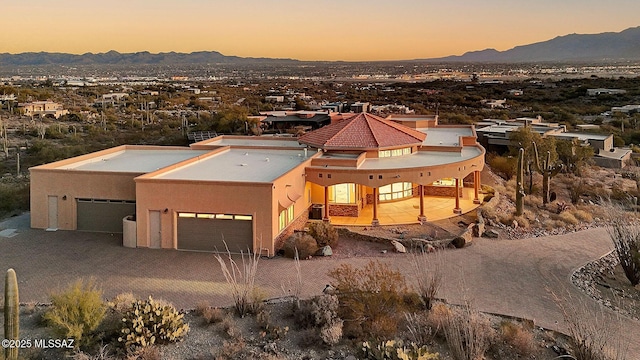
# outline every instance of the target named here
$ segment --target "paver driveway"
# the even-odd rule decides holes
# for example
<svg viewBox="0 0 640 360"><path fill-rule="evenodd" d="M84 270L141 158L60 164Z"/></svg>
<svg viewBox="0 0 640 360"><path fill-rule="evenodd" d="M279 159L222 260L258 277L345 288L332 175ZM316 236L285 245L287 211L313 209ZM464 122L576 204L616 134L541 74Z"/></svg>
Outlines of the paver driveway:
<svg viewBox="0 0 640 360"><path fill-rule="evenodd" d="M212 254L168 250L130 249L121 247L121 237L116 235L61 231L53 232L26 229L24 218L16 218L0 224L0 229L16 228L17 235L8 238L0 236L0 269L13 267L18 274L21 302L32 301L46 302L50 290L65 286L79 277L94 277L104 290L106 298L122 292L132 292L140 297L153 296L171 301L180 308L193 308L202 300L218 306L231 305L231 299L218 264ZM568 293L574 301L585 301L594 312L600 308L570 283L569 277L576 268L607 253L611 247L606 231L600 228L563 235L519 240L497 240L477 239L473 246L445 252L445 285L440 295L453 303L461 303L465 298L471 299L476 307L483 311L512 315L533 319L537 325L548 328L563 330L562 315L546 290L549 286L561 293ZM295 281L293 262L287 258L261 259L257 284L274 297L283 295ZM364 265L370 258L351 258L347 259L316 259L302 262L303 296L319 294L326 283L331 282L326 272L343 262ZM625 318L618 320L625 330L624 335L630 347L627 355L628 359L640 359L640 322ZM412 273L410 264L404 256L380 256L381 260L390 262L410 278Z"/></svg>

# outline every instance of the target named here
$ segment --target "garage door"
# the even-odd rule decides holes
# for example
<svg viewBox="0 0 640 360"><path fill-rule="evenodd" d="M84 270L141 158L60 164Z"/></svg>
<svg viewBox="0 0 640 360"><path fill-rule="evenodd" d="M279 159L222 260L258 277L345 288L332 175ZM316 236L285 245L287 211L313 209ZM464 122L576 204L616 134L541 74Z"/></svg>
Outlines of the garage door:
<svg viewBox="0 0 640 360"><path fill-rule="evenodd" d="M217 252L226 252L225 241L229 251L235 253L253 251L253 220L251 215L212 214L190 213L178 213L177 244L178 249L185 250Z"/></svg>
<svg viewBox="0 0 640 360"><path fill-rule="evenodd" d="M77 229L83 231L102 232L123 233L122 219L126 216L136 214L135 201L112 200L94 199L77 199Z"/></svg>

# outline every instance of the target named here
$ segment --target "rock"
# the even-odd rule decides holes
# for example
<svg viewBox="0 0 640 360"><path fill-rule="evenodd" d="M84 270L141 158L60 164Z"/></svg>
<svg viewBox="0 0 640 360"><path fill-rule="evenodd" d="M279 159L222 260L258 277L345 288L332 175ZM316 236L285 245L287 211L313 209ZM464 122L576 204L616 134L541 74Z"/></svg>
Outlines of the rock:
<svg viewBox="0 0 640 360"><path fill-rule="evenodd" d="M497 238L499 237L499 233L495 230L493 229L489 229L491 230L485 231L483 235L488 238Z"/></svg>
<svg viewBox="0 0 640 360"><path fill-rule="evenodd" d="M517 220L514 219L512 225L513 228L516 229L518 228L518 224Z"/></svg>
<svg viewBox="0 0 640 360"><path fill-rule="evenodd" d="M318 256L322 256L324 257L333 255L332 248L328 245L321 248L317 251L315 255Z"/></svg>
<svg viewBox="0 0 640 360"><path fill-rule="evenodd" d="M396 252L401 253L406 253L406 249L404 245L403 245L399 242L395 240L391 240L391 245L393 245Z"/></svg>
<svg viewBox="0 0 640 360"><path fill-rule="evenodd" d="M485 230L485 226L484 222L480 222L474 225L474 236L478 237L482 237L482 234L483 236Z"/></svg>
<svg viewBox="0 0 640 360"><path fill-rule="evenodd" d="M382 250L381 252L382 254L386 254L387 252L387 250Z"/></svg>

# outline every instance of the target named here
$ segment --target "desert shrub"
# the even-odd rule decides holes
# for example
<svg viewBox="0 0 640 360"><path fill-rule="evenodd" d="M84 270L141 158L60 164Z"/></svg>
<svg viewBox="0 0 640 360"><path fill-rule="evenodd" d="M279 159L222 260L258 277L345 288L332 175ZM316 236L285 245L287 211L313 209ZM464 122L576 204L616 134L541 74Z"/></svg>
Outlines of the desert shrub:
<svg viewBox="0 0 640 360"><path fill-rule="evenodd" d="M543 201L542 197L534 195L529 195L524 197L524 204L530 207L542 207L543 205Z"/></svg>
<svg viewBox="0 0 640 360"><path fill-rule="evenodd" d="M518 224L518 226L526 229L530 228L530 223L528 219L524 216L518 216L514 217L514 219Z"/></svg>
<svg viewBox="0 0 640 360"><path fill-rule="evenodd" d="M230 292L233 298L235 309L238 315L242 317L252 310L252 304L255 298L256 292L255 280L257 273L259 258L259 252L252 254L242 254L240 264L234 260L230 252L227 250L227 261L220 255L216 253L215 257L219 264L226 281L230 288Z"/></svg>
<svg viewBox="0 0 640 360"><path fill-rule="evenodd" d="M94 341L93 333L98 327L104 318L106 311L106 306L102 299L102 292L96 286L93 280L85 281L81 279L75 282L62 292L51 294L50 298L52 305L49 311L44 314L45 321L52 327L54 334L60 338L74 338L76 346L84 346L89 345Z"/></svg>
<svg viewBox="0 0 640 360"><path fill-rule="evenodd" d="M531 330L509 321L502 321L499 329L499 333L504 342L509 345L512 349L520 355L525 356L525 357L531 355L535 350L535 344L533 334Z"/></svg>
<svg viewBox="0 0 640 360"><path fill-rule="evenodd" d="M147 346L147 347L136 349L134 352L127 355L126 360L161 360L160 349L156 346Z"/></svg>
<svg viewBox="0 0 640 360"><path fill-rule="evenodd" d="M513 157L509 157L490 154L487 157L487 164L490 166L494 173L506 180L510 179L516 175L517 158Z"/></svg>
<svg viewBox="0 0 640 360"><path fill-rule="evenodd" d="M469 360L482 359L494 340L494 335L495 331L491 326L489 319L473 309L467 304L459 309L452 310L446 318L443 328L446 340L452 356L456 360Z"/></svg>
<svg viewBox="0 0 640 360"><path fill-rule="evenodd" d="M315 239L311 235L301 232L297 232L299 233L295 233L285 240L284 245L283 243L284 256L290 258L295 258L297 248L298 258L301 259L308 259L315 254L318 249L318 246Z"/></svg>
<svg viewBox="0 0 640 360"><path fill-rule="evenodd" d="M364 359L377 360L434 360L439 359L439 353L431 353L426 346L420 347L414 343L406 344L401 340L390 340L388 341L383 341L374 347L368 342L364 342L362 348Z"/></svg>
<svg viewBox="0 0 640 360"><path fill-rule="evenodd" d="M314 328L315 338L320 338L326 345L335 345L340 341L343 331L343 321L338 317L339 301L336 295L323 294L314 298L310 301L302 302L300 308L295 312L296 323L303 328Z"/></svg>
<svg viewBox="0 0 640 360"><path fill-rule="evenodd" d="M118 312L123 313L130 309L133 304L137 299L133 294L129 292L130 293L122 293L117 295L111 300L107 304L114 310Z"/></svg>
<svg viewBox="0 0 640 360"><path fill-rule="evenodd" d="M93 355L80 351L75 352L70 358L74 360L116 360L117 357L110 353L108 345L103 345L105 346L100 347L97 352Z"/></svg>
<svg viewBox="0 0 640 360"><path fill-rule="evenodd" d="M337 231L332 224L322 221L323 222L317 221L319 222L311 222L309 225L309 230L308 234L313 237L316 241L318 246L321 247L327 246L335 247L338 243L339 236Z"/></svg>
<svg viewBox="0 0 640 360"><path fill-rule="evenodd" d="M434 300L443 282L443 274L442 270L443 266L443 260L440 251L433 254L421 253L411 255L411 262L413 266L413 275L417 282L417 291L424 306L427 310L431 309Z"/></svg>
<svg viewBox="0 0 640 360"><path fill-rule="evenodd" d="M207 303L199 303L196 308L196 313L202 317L205 324L214 324L222 322L225 316L225 312L219 308L215 308L211 306Z"/></svg>
<svg viewBox="0 0 640 360"><path fill-rule="evenodd" d="M452 316L452 310L446 305L442 303L438 303L433 306L431 310L428 314L426 320L427 325L432 329L434 336L445 337L444 330L445 325L449 317Z"/></svg>
<svg viewBox="0 0 640 360"><path fill-rule="evenodd" d="M237 340L242 338L241 332L235 320L230 316L226 316L221 323L221 329L223 333L233 340Z"/></svg>
<svg viewBox="0 0 640 360"><path fill-rule="evenodd" d="M284 327L278 326L274 324L271 318L271 314L268 310L264 309L256 315L256 321L259 326L261 330L261 336L269 340L277 340L282 338L288 333L289 329L288 327Z"/></svg>
<svg viewBox="0 0 640 360"><path fill-rule="evenodd" d="M607 230L614 245L615 253L626 276L633 287L640 283L640 231L638 231L637 224L627 224L619 218L618 220L614 220Z"/></svg>
<svg viewBox="0 0 640 360"><path fill-rule="evenodd" d="M243 338L232 340L224 340L222 346L218 348L214 355L213 359L228 360L232 360L246 358L244 355L247 347L246 342Z"/></svg>
<svg viewBox="0 0 640 360"><path fill-rule="evenodd" d="M189 325L183 321L184 314L178 311L172 306L159 304L150 297L146 300L137 300L132 306L124 315L122 320L121 335L117 340L123 344L127 350L131 350L156 344L163 344L180 341L185 334L189 331Z"/></svg>
<svg viewBox="0 0 640 360"><path fill-rule="evenodd" d="M571 211L571 213L576 218L581 221L586 222L591 222L594 220L593 219L592 215L588 212L584 210L579 210L578 209Z"/></svg>
<svg viewBox="0 0 640 360"><path fill-rule="evenodd" d="M362 268L356 268L349 264L343 264L330 272L329 276L335 280L333 284L340 304L338 313L345 322L345 334L354 337L363 336L377 338L387 338L397 332L398 316L404 308L402 299L408 292L404 276L398 271L379 261L371 261Z"/></svg>
<svg viewBox="0 0 640 360"><path fill-rule="evenodd" d="M405 320L406 327L412 341L417 344L426 344L430 342L434 339L435 332L428 320L428 313L423 312L419 313L405 313Z"/></svg>
<svg viewBox="0 0 640 360"><path fill-rule="evenodd" d="M566 224L571 225L575 225L579 224L579 221L571 212L565 211L558 215L558 219L565 223Z"/></svg>

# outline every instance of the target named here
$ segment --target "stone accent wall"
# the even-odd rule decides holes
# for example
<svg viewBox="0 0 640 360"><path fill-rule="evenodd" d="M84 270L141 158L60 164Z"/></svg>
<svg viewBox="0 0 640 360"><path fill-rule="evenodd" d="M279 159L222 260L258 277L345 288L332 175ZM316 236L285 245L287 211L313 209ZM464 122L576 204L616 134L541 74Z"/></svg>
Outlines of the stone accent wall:
<svg viewBox="0 0 640 360"><path fill-rule="evenodd" d="M425 186L424 188L424 192L425 196L438 196L455 197L455 187L437 186ZM459 188L459 196L461 197L463 196L463 192L461 188Z"/></svg>
<svg viewBox="0 0 640 360"><path fill-rule="evenodd" d="M359 206L356 204L351 205L343 204L330 204L329 207L329 216L338 216L359 217Z"/></svg>
<svg viewBox="0 0 640 360"><path fill-rule="evenodd" d="M309 220L309 211L303 211L303 213L286 227L274 240L274 244L275 252L281 249L285 240L292 235L295 231L299 230L303 230L306 224ZM274 254L269 254L270 256L274 256Z"/></svg>

